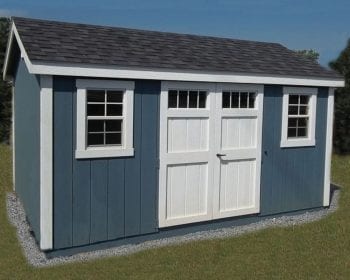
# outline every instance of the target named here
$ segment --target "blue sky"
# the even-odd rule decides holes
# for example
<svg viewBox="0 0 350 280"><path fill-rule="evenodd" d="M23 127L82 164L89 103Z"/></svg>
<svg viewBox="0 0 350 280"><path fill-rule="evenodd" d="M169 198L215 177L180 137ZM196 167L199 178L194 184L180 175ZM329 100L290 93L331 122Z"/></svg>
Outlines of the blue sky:
<svg viewBox="0 0 350 280"><path fill-rule="evenodd" d="M130 0L126 1L110 0L101 0L97 1L85 0L56 1L44 0L0 0L0 16L8 16L13 15L49 19L136 28L227 37L261 41L278 42L292 49L316 49L320 54L320 64L327 65L330 60L336 58L350 37L350 0L345 0L244 0L217 0L213 1L205 0L177 0L173 1L165 0Z"/></svg>

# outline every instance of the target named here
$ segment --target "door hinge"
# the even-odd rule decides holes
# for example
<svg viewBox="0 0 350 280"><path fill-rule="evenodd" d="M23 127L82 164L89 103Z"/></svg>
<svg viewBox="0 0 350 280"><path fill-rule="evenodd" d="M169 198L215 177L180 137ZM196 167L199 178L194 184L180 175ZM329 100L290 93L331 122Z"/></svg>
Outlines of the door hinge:
<svg viewBox="0 0 350 280"><path fill-rule="evenodd" d="M158 158L156 162L156 168L159 169L160 169L160 159Z"/></svg>

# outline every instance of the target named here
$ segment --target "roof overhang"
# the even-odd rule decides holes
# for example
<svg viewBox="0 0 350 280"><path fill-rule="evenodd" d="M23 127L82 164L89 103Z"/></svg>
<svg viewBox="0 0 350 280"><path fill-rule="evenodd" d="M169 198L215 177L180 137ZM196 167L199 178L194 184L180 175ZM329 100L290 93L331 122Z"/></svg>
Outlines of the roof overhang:
<svg viewBox="0 0 350 280"><path fill-rule="evenodd" d="M343 79L338 79L314 77L285 76L271 75L249 74L218 72L211 72L165 69L136 69L131 68L115 67L104 65L90 65L63 63L48 63L36 61L31 61L28 56L16 28L15 23L12 23L10 35L6 52L3 71L3 78L10 81L11 77L8 73L10 59L15 39L19 47L22 56L28 69L29 73L33 74L48 75L71 76L106 78L131 79L166 80L171 81L187 81L210 82L235 83L266 84L309 86L340 87L344 87L345 83Z"/></svg>

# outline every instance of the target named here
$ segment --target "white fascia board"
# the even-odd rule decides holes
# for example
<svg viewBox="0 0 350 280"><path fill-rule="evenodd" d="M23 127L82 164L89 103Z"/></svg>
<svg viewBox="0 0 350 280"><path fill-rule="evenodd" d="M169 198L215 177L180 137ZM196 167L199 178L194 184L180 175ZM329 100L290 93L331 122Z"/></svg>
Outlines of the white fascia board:
<svg viewBox="0 0 350 280"><path fill-rule="evenodd" d="M12 44L14 35L14 23L12 23L9 34L9 38L8 38L6 50L3 67L2 70L3 76L3 80L7 80L7 71L10 54L12 48Z"/></svg>
<svg viewBox="0 0 350 280"><path fill-rule="evenodd" d="M40 84L41 88L40 95L40 248L43 250L49 250L53 248L53 99L52 76L40 76L41 80Z"/></svg>
<svg viewBox="0 0 350 280"><path fill-rule="evenodd" d="M21 58L22 56L28 69L29 73L36 74L33 72L31 60L30 61L27 53L21 40L18 32L14 22L12 22L11 30L9 35L9 39L6 51L3 69L3 80L10 80L10 78L7 74L9 59L12 47L13 41L14 37L15 38L20 49L21 53Z"/></svg>
<svg viewBox="0 0 350 280"><path fill-rule="evenodd" d="M163 69L143 69L113 68L109 66L93 67L90 65L68 64L59 64L39 63L35 62L29 67L33 74L52 75L74 76L87 77L111 78L130 79L145 79L169 81L185 81L208 82L235 83L260 84L274 84L287 85L333 87L344 87L344 80L326 79L328 78L308 78L277 76L250 75L236 74L221 72L182 71L178 71Z"/></svg>

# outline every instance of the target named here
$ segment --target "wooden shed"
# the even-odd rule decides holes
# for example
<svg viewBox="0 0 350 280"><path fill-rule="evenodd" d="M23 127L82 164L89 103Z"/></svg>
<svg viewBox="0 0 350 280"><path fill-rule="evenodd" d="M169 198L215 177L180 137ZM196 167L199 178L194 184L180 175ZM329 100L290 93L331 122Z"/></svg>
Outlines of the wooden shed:
<svg viewBox="0 0 350 280"><path fill-rule="evenodd" d="M53 253L63 253L127 243L259 220L267 216L328 206L330 198L330 167L331 161L334 88L344 86L344 79L337 74L279 44L211 37L59 22L15 17L12 24L3 71L3 78L12 82L14 102L13 134L14 182L15 190L25 209L28 220L41 249Z"/></svg>

